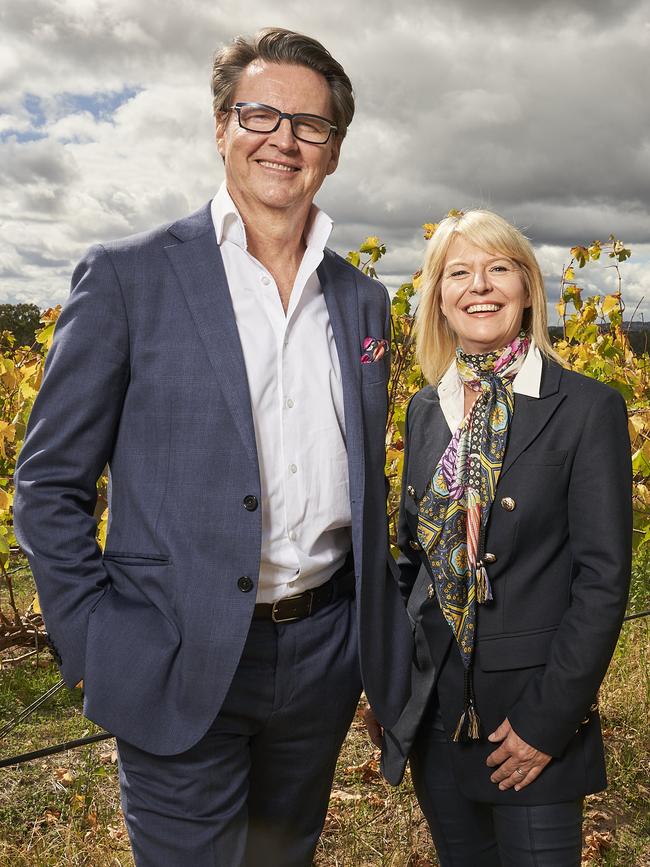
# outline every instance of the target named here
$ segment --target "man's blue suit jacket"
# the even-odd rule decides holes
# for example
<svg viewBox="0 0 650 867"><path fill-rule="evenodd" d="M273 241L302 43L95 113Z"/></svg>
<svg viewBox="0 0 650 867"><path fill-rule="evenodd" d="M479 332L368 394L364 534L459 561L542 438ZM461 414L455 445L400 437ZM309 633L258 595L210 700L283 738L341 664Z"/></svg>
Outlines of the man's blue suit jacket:
<svg viewBox="0 0 650 867"><path fill-rule="evenodd" d="M247 511L242 502L250 494L261 500L258 461L245 367L225 273L208 206L169 227L91 249L74 272L72 293L61 315L16 471L15 531L32 564L48 632L60 656L63 677L70 686L84 678L86 715L122 738L155 754L174 754L189 748L206 732L220 708L240 658L255 603L261 547L261 509ZM387 558L384 462L389 357L368 365L359 363L365 336L389 338L389 303L385 289L327 249L318 271L329 312L342 373L362 670L365 688L380 720L389 726L397 719L409 689L402 673L409 668L411 631ZM104 555L95 543L96 481L108 463L110 470L110 521Z"/></svg>

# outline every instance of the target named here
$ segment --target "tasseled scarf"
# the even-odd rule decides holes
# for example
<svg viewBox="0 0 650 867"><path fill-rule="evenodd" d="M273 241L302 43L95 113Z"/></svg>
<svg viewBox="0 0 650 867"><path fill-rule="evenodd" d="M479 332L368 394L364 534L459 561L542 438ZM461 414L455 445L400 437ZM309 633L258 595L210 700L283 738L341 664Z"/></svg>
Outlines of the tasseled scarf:
<svg viewBox="0 0 650 867"><path fill-rule="evenodd" d="M418 504L418 539L431 565L436 596L444 616L452 631L460 651L465 672L464 693L464 709L454 734L455 741L480 739L480 722L475 705L471 669L476 633L476 604L492 600L492 591L483 559L484 533L502 466L514 405L513 380L522 365L529 347L529 339L522 333L504 349L482 355L470 355L457 348L456 357L457 371L463 383L480 394L455 432Z"/></svg>

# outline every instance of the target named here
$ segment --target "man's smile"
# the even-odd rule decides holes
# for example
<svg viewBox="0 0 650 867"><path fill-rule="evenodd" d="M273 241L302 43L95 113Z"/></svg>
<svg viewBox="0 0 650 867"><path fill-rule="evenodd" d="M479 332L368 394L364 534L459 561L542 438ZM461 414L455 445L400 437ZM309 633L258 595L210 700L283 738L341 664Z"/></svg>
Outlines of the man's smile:
<svg viewBox="0 0 650 867"><path fill-rule="evenodd" d="M299 171L298 167L280 163L268 160L256 160L257 163L263 167L281 171L291 173Z"/></svg>

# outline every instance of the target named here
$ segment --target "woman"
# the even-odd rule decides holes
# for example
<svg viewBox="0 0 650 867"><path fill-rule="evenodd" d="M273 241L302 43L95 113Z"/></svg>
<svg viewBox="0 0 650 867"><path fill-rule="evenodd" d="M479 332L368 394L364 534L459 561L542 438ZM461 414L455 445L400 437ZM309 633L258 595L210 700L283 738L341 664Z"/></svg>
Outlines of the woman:
<svg viewBox="0 0 650 867"><path fill-rule="evenodd" d="M416 794L427 820L443 867L576 867L580 864L582 799L607 785L596 695L618 638L627 597L631 551L631 466L625 402L611 387L562 368L549 344L543 279L530 244L518 230L493 213L477 210L442 220L427 248L416 326L417 355L429 384L412 398L406 419L406 448L398 538L400 583L414 626L415 653L411 698L396 726L384 733L383 771L392 783L399 782L409 755ZM376 742L380 726L371 718L369 728Z"/></svg>

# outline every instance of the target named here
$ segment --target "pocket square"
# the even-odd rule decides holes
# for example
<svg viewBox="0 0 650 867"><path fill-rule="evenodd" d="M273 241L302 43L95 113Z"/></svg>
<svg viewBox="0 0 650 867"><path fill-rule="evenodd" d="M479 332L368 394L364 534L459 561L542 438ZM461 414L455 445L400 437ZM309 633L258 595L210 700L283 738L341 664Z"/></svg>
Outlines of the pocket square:
<svg viewBox="0 0 650 867"><path fill-rule="evenodd" d="M388 343L385 339L381 339L372 337L366 337L363 342L363 353L361 356L361 364L367 364L375 362L381 359L388 349Z"/></svg>

